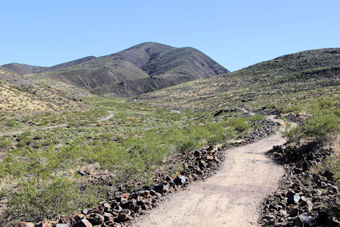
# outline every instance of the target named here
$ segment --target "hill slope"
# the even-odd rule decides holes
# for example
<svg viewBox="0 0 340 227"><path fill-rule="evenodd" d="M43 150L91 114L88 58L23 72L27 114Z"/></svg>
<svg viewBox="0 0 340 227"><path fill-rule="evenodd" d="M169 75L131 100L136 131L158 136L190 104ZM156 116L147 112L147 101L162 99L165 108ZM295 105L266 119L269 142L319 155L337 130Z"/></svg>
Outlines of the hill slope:
<svg viewBox="0 0 340 227"><path fill-rule="evenodd" d="M30 74L39 72L47 68L47 67L36 66L24 64L14 63L9 63L11 64L6 64L1 66L0 69L15 73L20 74Z"/></svg>
<svg viewBox="0 0 340 227"><path fill-rule="evenodd" d="M241 105L254 109L266 108L273 104L276 109L280 109L288 99L287 96L294 94L297 101L300 96L312 97L323 94L315 90L328 87L331 90L340 84L340 49L334 48L311 50L279 57L272 60L259 63L229 74L190 82L142 95L138 98L140 102L151 103L154 105L167 106L175 108L208 109L232 108L236 105ZM260 103L256 101L262 99Z"/></svg>
<svg viewBox="0 0 340 227"><path fill-rule="evenodd" d="M89 61L97 58L94 56L87 56L89 57L85 57L80 59L75 60L60 64L47 68L41 71L53 71L69 67L77 65L87 61Z"/></svg>
<svg viewBox="0 0 340 227"><path fill-rule="evenodd" d="M67 96L56 90L48 86L42 84L36 83L23 75L21 75L6 71L0 69L0 111L1 109L0 117L15 117L33 115L48 112L54 112L78 110L87 106L78 101L75 97ZM0 126L2 125L3 121L1 121Z"/></svg>
<svg viewBox="0 0 340 227"><path fill-rule="evenodd" d="M67 62L50 67L46 67L29 65L24 64L14 63L7 64L0 66L0 69L4 70L18 74L23 74L21 75L29 74L38 73L42 72L53 71L69 67L74 66L79 64L96 58L97 57L92 56L88 56L83 58Z"/></svg>
<svg viewBox="0 0 340 227"><path fill-rule="evenodd" d="M132 96L188 81L228 73L229 71L201 52L192 48L176 48L161 44L148 42L140 44L115 54L104 56L70 67L49 72L45 72L38 74L38 78L47 78L63 82L64 83L90 90L94 93L102 95L117 96L121 97ZM129 86L122 86L127 84Z"/></svg>

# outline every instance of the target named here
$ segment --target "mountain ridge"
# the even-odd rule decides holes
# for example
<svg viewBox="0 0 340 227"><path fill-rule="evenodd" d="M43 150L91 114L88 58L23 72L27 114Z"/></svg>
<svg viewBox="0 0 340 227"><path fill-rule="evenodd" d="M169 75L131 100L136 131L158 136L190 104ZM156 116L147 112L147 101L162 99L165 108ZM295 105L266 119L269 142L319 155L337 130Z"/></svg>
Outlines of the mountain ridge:
<svg viewBox="0 0 340 227"><path fill-rule="evenodd" d="M212 59L203 53L193 48L186 47L182 48L177 48L158 43L149 42L139 44L119 52L97 58L64 68L57 69L52 71L46 70L35 75L39 79L50 79L88 90L93 93L101 95L120 97L129 97L138 95L147 91L151 91L188 81L229 73L229 71ZM125 83L132 84L136 84L140 87L136 89L127 86L120 86ZM129 81L140 80L141 83ZM152 86L148 86L147 82L151 82ZM146 85L149 87L144 89L142 85Z"/></svg>

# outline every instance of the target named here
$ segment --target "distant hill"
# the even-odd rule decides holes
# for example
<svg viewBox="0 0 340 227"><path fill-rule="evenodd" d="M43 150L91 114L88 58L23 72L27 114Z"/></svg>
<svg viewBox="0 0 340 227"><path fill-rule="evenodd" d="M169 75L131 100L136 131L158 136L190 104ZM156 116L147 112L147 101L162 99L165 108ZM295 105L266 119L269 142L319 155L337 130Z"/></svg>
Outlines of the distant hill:
<svg viewBox="0 0 340 227"><path fill-rule="evenodd" d="M4 70L18 74L23 74L21 75L38 73L42 72L53 71L69 67L74 66L79 64L96 58L97 57L92 56L88 56L83 58L68 62L60 64L50 67L46 67L29 65L16 63L12 63L3 65L0 68Z"/></svg>
<svg viewBox="0 0 340 227"><path fill-rule="evenodd" d="M35 66L23 64L15 63L9 63L11 64L6 64L1 66L2 69L11 72L19 74L31 74L39 72L47 68L48 67Z"/></svg>
<svg viewBox="0 0 340 227"><path fill-rule="evenodd" d="M89 61L97 58L94 56L89 56L87 57L86 57L72 61L71 61L64 63L60 64L50 67L46 68L40 71L46 72L47 71L53 71L69 67L77 65L87 61Z"/></svg>
<svg viewBox="0 0 340 227"><path fill-rule="evenodd" d="M275 106L278 110L288 100L294 97L303 99L316 97L320 97L322 93L318 89L324 89L329 90L328 94L337 91L336 86L340 85L340 48L328 48L326 49L310 50L282 56L274 59L256 64L240 70L223 75L200 80L196 80L142 95L138 97L139 102L144 102L159 106L166 106L174 108L187 108L204 110L209 109L233 108L234 106L241 105L253 109L262 108L267 107L270 103L275 103ZM258 103L257 100L263 100Z"/></svg>
<svg viewBox="0 0 340 227"><path fill-rule="evenodd" d="M201 52L193 48L177 48L157 43L148 42L140 44L115 54L113 54L93 59L65 68L54 68L51 72L50 67L36 76L42 78L49 78L70 85L86 89L96 94L121 97L129 97L156 90L188 81L228 73L229 71Z"/></svg>

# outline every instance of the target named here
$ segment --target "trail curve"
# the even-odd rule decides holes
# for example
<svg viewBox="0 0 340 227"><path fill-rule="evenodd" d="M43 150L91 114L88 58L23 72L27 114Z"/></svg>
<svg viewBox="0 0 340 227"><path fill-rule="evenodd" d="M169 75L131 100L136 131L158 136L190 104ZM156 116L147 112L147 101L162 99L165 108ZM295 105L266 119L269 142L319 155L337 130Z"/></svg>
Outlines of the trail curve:
<svg viewBox="0 0 340 227"><path fill-rule="evenodd" d="M279 133L252 144L227 150L225 162L217 174L203 182L199 182L190 186L188 190L173 194L167 197L163 203L149 214L137 221L134 226L197 226L229 226L231 227L258 226L259 210L261 202L267 195L273 192L277 189L279 180L284 173L283 168L275 163L264 154L275 145L282 145L285 141ZM280 121L280 119L272 119L276 121Z"/></svg>

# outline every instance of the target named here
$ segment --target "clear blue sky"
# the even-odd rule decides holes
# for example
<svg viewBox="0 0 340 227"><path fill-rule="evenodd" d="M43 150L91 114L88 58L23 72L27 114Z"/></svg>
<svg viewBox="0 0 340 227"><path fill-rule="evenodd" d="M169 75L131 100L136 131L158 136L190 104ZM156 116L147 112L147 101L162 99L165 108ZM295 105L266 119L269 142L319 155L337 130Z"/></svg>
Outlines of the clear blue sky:
<svg viewBox="0 0 340 227"><path fill-rule="evenodd" d="M118 52L143 42L151 41L165 44L176 47L193 47L203 52L228 69L234 71L253 64L287 54L304 50L333 47L340 47L340 0L286 0L282 1L264 0L241 0L237 1L221 0L174 0L170 1L150 0L126 0L122 1L110 0L67 0L50 1L34 0L0 0L0 18L1 24L0 31L0 65L14 62L42 66L50 66L91 55L98 57Z"/></svg>

